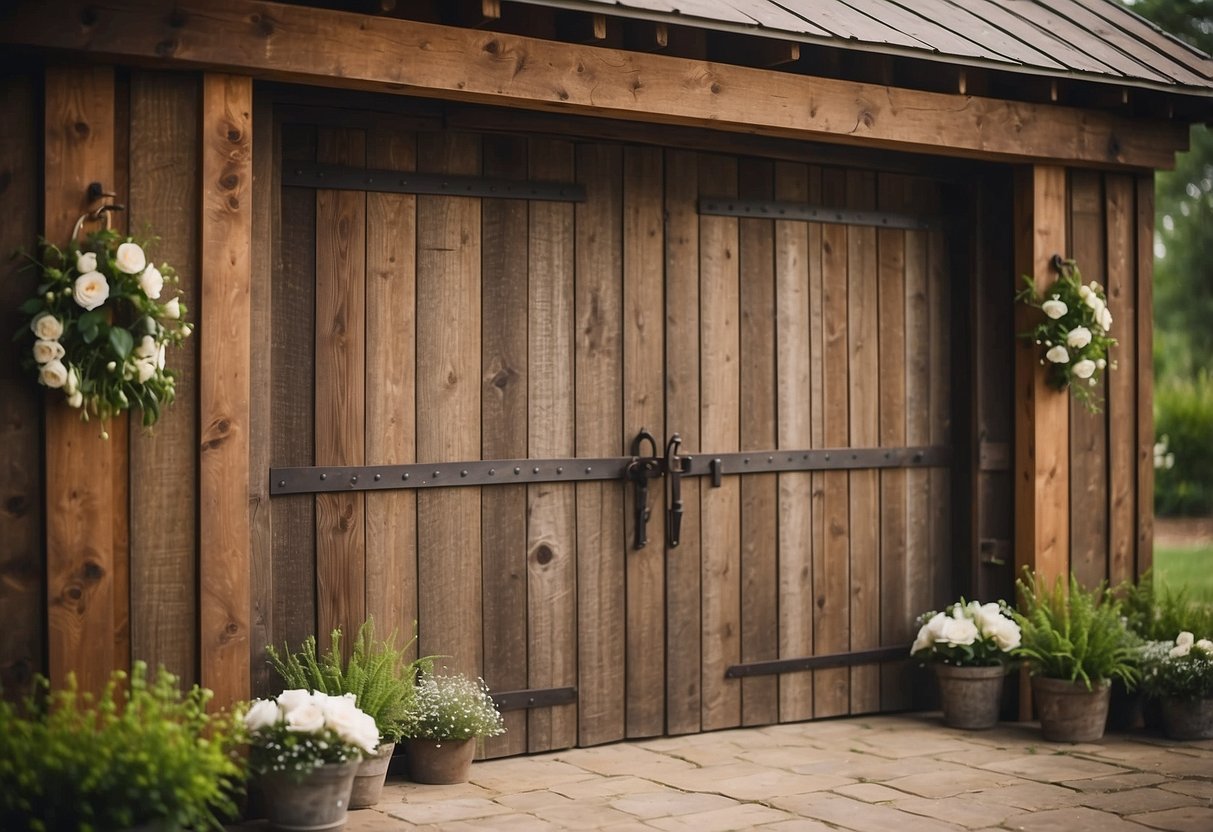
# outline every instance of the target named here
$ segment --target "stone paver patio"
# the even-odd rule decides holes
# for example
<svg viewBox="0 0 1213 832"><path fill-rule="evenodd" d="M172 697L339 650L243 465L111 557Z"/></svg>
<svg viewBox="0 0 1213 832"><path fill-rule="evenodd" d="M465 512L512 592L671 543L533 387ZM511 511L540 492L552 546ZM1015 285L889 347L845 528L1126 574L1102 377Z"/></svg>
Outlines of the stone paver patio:
<svg viewBox="0 0 1213 832"><path fill-rule="evenodd" d="M1142 832L1146 829L1213 832L1213 741L1178 743L1145 734L1110 734L1097 744L1064 745L1044 742L1034 724L1004 723L989 732L966 732L945 728L936 714L868 717L735 730L627 743L475 763L470 783L456 786L423 786L392 778L377 809L351 812L347 832L387 832L391 830L531 830L588 829L717 832L739 828L788 831L840 829L861 832L925 832L929 830L1022 830L1026 832Z"/></svg>

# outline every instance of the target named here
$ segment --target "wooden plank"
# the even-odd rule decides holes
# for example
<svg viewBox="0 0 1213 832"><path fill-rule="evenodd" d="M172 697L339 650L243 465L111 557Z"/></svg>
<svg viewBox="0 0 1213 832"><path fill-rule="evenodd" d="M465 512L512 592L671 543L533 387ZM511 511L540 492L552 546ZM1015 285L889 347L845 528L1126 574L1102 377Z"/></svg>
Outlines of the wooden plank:
<svg viewBox="0 0 1213 832"><path fill-rule="evenodd" d="M812 386L810 290L816 288L820 302L820 225L786 221L774 224L775 292L777 447L804 448L813 444L812 426L815 402ZM812 518L811 504L814 475L803 473L778 474L778 606L779 656L786 659L808 656L814 653ZM798 721L813 717L813 677L808 673L783 676L779 683L779 720ZM809 200L809 175L806 166L779 162L775 169L775 199L802 202ZM810 275L816 273L817 285L811 286Z"/></svg>
<svg viewBox="0 0 1213 832"><path fill-rule="evenodd" d="M813 550L814 644L816 654L844 652L850 649L849 604L850 582L849 553L850 549L849 476L847 472L833 471L823 473L823 547ZM847 227L840 225L827 225L822 228L823 437L826 447L846 447L849 441L848 322L848 260ZM814 715L818 717L846 714L849 708L849 671L845 668L817 671L814 680ZM827 170L822 173L822 198L827 205L843 205L846 194L845 172L839 170Z"/></svg>
<svg viewBox="0 0 1213 832"><path fill-rule="evenodd" d="M265 8L250 0L187 0L172 21L139 0L121 0L96 10L85 0L52 0L14 11L0 34L0 42L81 51L100 57L217 66L278 80L552 110L559 110L736 131L1005 160L1072 161L1157 168L1171 167L1174 152L1187 146L1187 126L1057 106L971 97L959 108L951 95L800 75L651 54L562 43L385 17L369 18L321 9L274 4L272 25L250 28L245 21ZM96 24L65 32L59 21L80 19L87 6ZM814 107L792 107L787 102L813 100Z"/></svg>
<svg viewBox="0 0 1213 832"><path fill-rule="evenodd" d="M131 653L153 667L162 664L189 686L198 680L195 623L197 619L197 526L195 486L198 471L196 418L198 338L190 338L169 357L170 366L178 373L176 402L165 410L152 433L136 429L130 439L130 503L140 508L131 515ZM133 228L151 227L160 239L148 253L156 262L169 262L178 272L180 290L190 306L198 296L198 84L197 77L137 72L131 76L131 123L129 219Z"/></svg>
<svg viewBox="0 0 1213 832"><path fill-rule="evenodd" d="M573 456L576 451L575 439L574 320L574 207L568 203L530 202L529 250L528 455L536 458ZM578 678L577 493L574 484L548 483L528 487L528 684L534 688L580 685ZM573 746L578 740L578 704L530 710L528 720L528 750L533 752ZM533 178L566 181L574 174L573 146L567 142L536 139L531 142L529 166Z"/></svg>
<svg viewBox="0 0 1213 832"><path fill-rule="evenodd" d="M624 149L623 188L623 432L616 437L615 452L628 452L626 445L642 428L651 431L660 441L665 413L665 343L663 323L664 282L663 263L663 164L661 150L646 148ZM665 644L665 550L663 490L656 481L650 489L652 519L648 527L649 545L641 551L631 549L634 517L630 488L622 491L625 534L614 556L625 559L627 595L627 737L661 735L665 727L665 653L654 646Z"/></svg>
<svg viewBox="0 0 1213 832"><path fill-rule="evenodd" d="M418 196L417 201L417 459L424 462L475 458L480 450L480 308L480 201L448 196ZM480 494L473 489L432 489L417 494L419 649L422 655L443 655L442 663L454 672L480 674L482 666L482 591ZM418 169L429 173L480 174L480 139L464 134L436 133L418 135Z"/></svg>
<svg viewBox="0 0 1213 832"><path fill-rule="evenodd" d="M880 444L880 335L877 230L873 227L850 226L846 228L847 262L847 349L850 444L869 448ZM880 476L876 470L854 471L849 474L849 515L854 519L850 531L850 650L871 649L880 646L881 573L880 554L880 524L871 520L880 516ZM851 668L850 691L850 713L865 713L880 709L879 666L870 665ZM876 208L876 173L852 170L846 172L847 207L871 210Z"/></svg>
<svg viewBox="0 0 1213 832"><path fill-rule="evenodd" d="M740 592L740 483L737 478L726 478L719 487L701 488L700 499L702 610L702 729L711 730L740 725L740 680L724 678L726 669L740 660L741 603ZM739 450L739 309L738 220L734 217L700 216L700 427L702 447L709 452L726 452ZM699 194L706 196L736 196L737 168L734 158L702 154L699 166Z"/></svg>
<svg viewBox="0 0 1213 832"><path fill-rule="evenodd" d="M251 200L252 80L247 77L205 74L202 87L202 149L201 273L200 366L199 547L201 684L215 691L214 705L222 707L249 696L250 532L248 505L249 461L250 274Z"/></svg>
<svg viewBox="0 0 1213 832"><path fill-rule="evenodd" d="M492 314L482 314L482 457L515 459L527 456L528 206L524 200L482 200L482 308ZM527 687L527 550L526 485L507 485L483 490L481 498L482 540L494 541L482 550L484 584L494 588L483 595L485 681L494 690L519 690ZM495 136L483 139L483 167L485 176L520 179L527 175L528 149L526 138ZM506 734L485 741L485 755L490 757L520 754L527 750L527 713L523 711L505 712Z"/></svg>
<svg viewBox="0 0 1213 832"><path fill-rule="evenodd" d="M9 338L0 349L0 507L0 538L7 543L0 558L0 606L5 612L5 626L0 633L0 689L5 697L16 700L31 692L32 674L44 672L46 571L43 555L42 510L43 477L40 430L42 397L21 366L21 348ZM7 183L2 193L11 208L0 230L0 251L13 251L30 245L39 232L38 193L39 120L36 103L40 96L41 79L32 72L10 69L0 80L0 179ZM9 260L0 267L0 331L14 333L27 323L17 307L35 292L38 278L17 260Z"/></svg>
<svg viewBox="0 0 1213 832"><path fill-rule="evenodd" d="M927 232L929 368L930 445L946 446L952 445L952 363L950 358L954 329L951 310L953 289L948 265L950 257L949 242L942 228L933 228ZM944 468L931 468L928 473L930 492L929 548L932 568L932 595L930 608L940 609L955 597L953 559L945 553L952 553L951 472ZM934 183L915 186L916 191L925 196L925 207L928 215L937 215L944 210L939 187Z"/></svg>
<svg viewBox="0 0 1213 832"><path fill-rule="evenodd" d="M767 450L777 446L777 383L776 360L777 293L775 271L775 224L769 220L739 220L740 318L740 450ZM779 477L772 474L745 476L741 483L741 662L779 659ZM774 723L779 720L779 679L773 676L742 679L742 723L747 726ZM773 199L774 166L766 161L744 159L739 162L739 197L760 199ZM799 404L807 416L807 399Z"/></svg>
<svg viewBox="0 0 1213 832"><path fill-rule="evenodd" d="M1136 176L1135 200L1136 256L1136 330L1123 333L1126 339L1136 336L1137 365L1132 371L1138 380L1137 399L1137 530L1136 575L1140 576L1153 565L1154 529L1153 495L1154 491L1153 444L1155 440L1153 408L1153 388L1154 384L1152 363L1153 333L1153 280L1154 178L1151 173Z"/></svg>
<svg viewBox="0 0 1213 832"><path fill-rule="evenodd" d="M114 662L116 667L127 668L131 663L130 618L131 593L130 554L131 492L130 473L130 434L133 428L128 413L114 418L110 435L113 460L113 506L128 508L117 512L111 520L114 559L112 572L113 584L114 614L111 632L114 644ZM116 72L114 91L114 175L112 189L119 204L129 204L130 164L130 80L128 72ZM129 233L129 216L121 213L110 222L121 234Z"/></svg>
<svg viewBox="0 0 1213 832"><path fill-rule="evenodd" d="M1086 586L1094 586L1108 577L1108 475L1108 430L1106 405L1097 413L1092 413L1081 403L1071 397L1070 406L1070 569ZM1107 273L1106 258L1103 180L1099 172L1074 170L1070 172L1069 193L1070 252L1088 281L1098 279L1102 282ZM1101 400L1107 396L1102 386L1091 391Z"/></svg>
<svg viewBox="0 0 1213 832"><path fill-rule="evenodd" d="M1114 351L1118 369L1105 375L1108 436L1108 474L1109 528L1108 579L1113 586L1135 577L1135 521L1138 505L1136 486L1136 446L1138 345L1134 336L1137 326L1138 313L1134 306L1135 237L1134 182L1130 176L1108 175L1104 179L1105 235L1107 246L1106 286L1109 309L1113 315L1113 332L1120 338Z"/></svg>
<svg viewBox="0 0 1213 832"><path fill-rule="evenodd" d="M666 436L680 432L684 454L693 454L700 448L699 411L700 406L699 309L699 226L696 204L698 193L698 161L695 153L667 150L665 158L665 200L666 222L665 257L666 293L665 315L666 369ZM701 607L700 582L701 556L699 523L689 519L683 523L681 544L666 555L666 658L667 732L674 735L700 731L702 691L700 679L701 645L700 629ZM682 482L684 505L699 506L700 480L696 478Z"/></svg>
<svg viewBox="0 0 1213 832"><path fill-rule="evenodd" d="M81 690L99 692L116 663L111 635L114 621L112 517L119 508L113 503L113 468L126 462L114 458L113 446L99 437L104 426L80 421L78 412L66 406L57 393L45 396L45 458L48 634L47 639L48 667L51 684L62 687L69 672L75 672ZM110 67L50 66L45 70L44 235L63 245L78 216L88 209L86 187L93 180L114 180L114 74Z"/></svg>

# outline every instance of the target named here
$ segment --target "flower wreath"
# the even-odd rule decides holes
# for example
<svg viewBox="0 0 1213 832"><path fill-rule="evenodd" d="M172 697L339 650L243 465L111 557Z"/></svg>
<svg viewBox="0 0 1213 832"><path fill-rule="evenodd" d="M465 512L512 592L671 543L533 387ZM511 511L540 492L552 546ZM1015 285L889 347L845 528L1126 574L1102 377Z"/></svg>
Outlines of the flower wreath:
<svg viewBox="0 0 1213 832"><path fill-rule="evenodd" d="M1109 335L1113 320L1104 290L1095 280L1084 284L1075 260L1054 256L1053 265L1059 275L1057 281L1042 295L1037 294L1031 277L1023 276L1027 286L1015 298L1041 310L1046 317L1043 321L1020 337L1031 340L1042 349L1041 365L1047 366L1047 382L1059 391L1069 387L1075 397L1094 413L1099 411L1099 403L1093 391L1106 368L1115 368L1115 362L1109 363L1109 350L1118 342Z"/></svg>
<svg viewBox="0 0 1213 832"><path fill-rule="evenodd" d="M142 424L153 426L163 407L174 400L176 372L166 367L166 346L178 346L192 331L185 319L186 307L178 293L165 300L165 288L177 284L177 274L167 263L157 266L148 261L142 244L107 227L89 233L81 244L74 238L65 251L42 238L39 243L40 257L33 262L41 275L36 294L18 308L30 317L29 328L18 333L18 340L32 335L32 343L24 363L42 386L63 391L68 405L79 410L84 421L94 416L103 420L136 406L142 410Z"/></svg>

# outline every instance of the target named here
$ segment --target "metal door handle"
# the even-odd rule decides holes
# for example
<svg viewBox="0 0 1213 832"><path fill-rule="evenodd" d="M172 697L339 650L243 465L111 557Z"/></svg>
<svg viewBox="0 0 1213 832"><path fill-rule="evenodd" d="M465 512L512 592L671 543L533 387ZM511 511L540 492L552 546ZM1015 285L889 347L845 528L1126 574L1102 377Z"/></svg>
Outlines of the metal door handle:
<svg viewBox="0 0 1213 832"><path fill-rule="evenodd" d="M634 484L634 549L643 549L647 544L647 524L651 516L651 511L648 505L648 480L661 476L661 461L657 457L657 444L655 438L646 430L642 429L632 441L631 450L633 459L625 469L625 476ZM652 453L646 457L642 457L642 452L646 442Z"/></svg>
<svg viewBox="0 0 1213 832"><path fill-rule="evenodd" d="M666 447L664 468L669 485L669 504L666 527L667 535L667 544L671 549L679 546L682 516L684 510L681 495L681 477L691 470L692 458L678 456L681 440L679 433L672 434Z"/></svg>

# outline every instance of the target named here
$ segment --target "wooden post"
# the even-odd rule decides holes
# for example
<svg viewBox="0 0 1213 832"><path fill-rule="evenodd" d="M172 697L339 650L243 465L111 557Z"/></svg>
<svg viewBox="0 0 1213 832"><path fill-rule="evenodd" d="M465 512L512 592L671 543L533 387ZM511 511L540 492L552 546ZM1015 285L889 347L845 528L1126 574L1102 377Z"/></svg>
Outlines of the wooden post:
<svg viewBox="0 0 1213 832"><path fill-rule="evenodd" d="M1015 559L1017 577L1028 566L1044 580L1050 582L1069 573L1069 393L1048 387L1039 346L1020 338L1015 351ZM1039 291L1057 279L1050 262L1054 254L1066 254L1066 175L1064 167L1039 165L1020 169L1015 178L1015 290L1022 288L1022 275L1032 276ZM1036 312L1022 303L1015 306L1015 332L1023 332L1031 328ZM1021 676L1020 718L1031 717L1031 704L1026 675Z"/></svg>
<svg viewBox="0 0 1213 832"><path fill-rule="evenodd" d="M249 639L250 611L249 425L250 421L250 304L252 213L252 80L248 77L208 74L203 79L201 155L202 179L201 241L200 390L200 651L202 684L215 692L214 705L223 707L250 695Z"/></svg>
<svg viewBox="0 0 1213 832"><path fill-rule="evenodd" d="M48 667L52 684L62 686L68 673L74 671L82 691L99 691L114 668L116 605L126 603L114 595L114 522L125 522L125 506L114 504L114 466L126 460L116 460L114 446L101 437L103 424L80 421L79 412L66 406L56 392L47 397L45 439L47 539ZM45 183L44 236L59 245L65 245L77 218L91 207L85 191L93 180L111 188L114 180L114 77L112 67L79 65L47 68L45 79Z"/></svg>

